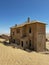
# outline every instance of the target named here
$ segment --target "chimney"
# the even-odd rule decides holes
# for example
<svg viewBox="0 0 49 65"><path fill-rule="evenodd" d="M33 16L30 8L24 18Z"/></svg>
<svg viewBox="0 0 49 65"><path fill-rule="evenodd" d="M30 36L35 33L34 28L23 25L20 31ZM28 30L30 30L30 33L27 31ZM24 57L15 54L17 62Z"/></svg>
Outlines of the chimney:
<svg viewBox="0 0 49 65"><path fill-rule="evenodd" d="M14 25L17 26L17 24Z"/></svg>
<svg viewBox="0 0 49 65"><path fill-rule="evenodd" d="M30 21L30 17L28 17L28 24Z"/></svg>

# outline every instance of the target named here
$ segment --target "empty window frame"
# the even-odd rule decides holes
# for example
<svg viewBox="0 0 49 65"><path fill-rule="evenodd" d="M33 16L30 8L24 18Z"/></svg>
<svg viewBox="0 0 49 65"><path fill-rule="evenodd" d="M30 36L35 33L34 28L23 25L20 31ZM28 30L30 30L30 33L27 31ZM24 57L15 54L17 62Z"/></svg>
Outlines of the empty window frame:
<svg viewBox="0 0 49 65"><path fill-rule="evenodd" d="M26 46L28 43L28 41L26 41Z"/></svg>
<svg viewBox="0 0 49 65"><path fill-rule="evenodd" d="M15 43L15 39L13 39L12 42Z"/></svg>
<svg viewBox="0 0 49 65"><path fill-rule="evenodd" d="M16 33L20 33L20 29L15 30L18 32Z"/></svg>
<svg viewBox="0 0 49 65"><path fill-rule="evenodd" d="M14 32L11 34L14 35Z"/></svg>
<svg viewBox="0 0 49 65"><path fill-rule="evenodd" d="M20 45L20 40L18 38L17 43L17 45Z"/></svg>
<svg viewBox="0 0 49 65"><path fill-rule="evenodd" d="M29 29L29 33L31 33L31 26Z"/></svg>

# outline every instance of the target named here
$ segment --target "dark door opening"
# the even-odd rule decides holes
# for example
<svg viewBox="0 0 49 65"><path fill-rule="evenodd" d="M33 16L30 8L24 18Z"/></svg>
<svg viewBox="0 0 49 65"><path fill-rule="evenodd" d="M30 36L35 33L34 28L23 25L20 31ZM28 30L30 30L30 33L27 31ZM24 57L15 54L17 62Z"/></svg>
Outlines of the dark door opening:
<svg viewBox="0 0 49 65"><path fill-rule="evenodd" d="M31 40L29 40L29 48L31 48Z"/></svg>
<svg viewBox="0 0 49 65"><path fill-rule="evenodd" d="M23 41L21 41L21 45L23 48Z"/></svg>

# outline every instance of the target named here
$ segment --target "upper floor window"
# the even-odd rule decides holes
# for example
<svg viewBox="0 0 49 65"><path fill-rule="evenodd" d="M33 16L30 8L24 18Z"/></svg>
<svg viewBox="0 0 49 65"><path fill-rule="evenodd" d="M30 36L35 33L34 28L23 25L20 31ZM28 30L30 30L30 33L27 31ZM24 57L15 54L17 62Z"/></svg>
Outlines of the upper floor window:
<svg viewBox="0 0 49 65"><path fill-rule="evenodd" d="M14 31L12 34L14 35Z"/></svg>
<svg viewBox="0 0 49 65"><path fill-rule="evenodd" d="M29 33L31 33L31 26L29 29Z"/></svg>
<svg viewBox="0 0 49 65"><path fill-rule="evenodd" d="M17 33L20 33L20 29L17 29Z"/></svg>

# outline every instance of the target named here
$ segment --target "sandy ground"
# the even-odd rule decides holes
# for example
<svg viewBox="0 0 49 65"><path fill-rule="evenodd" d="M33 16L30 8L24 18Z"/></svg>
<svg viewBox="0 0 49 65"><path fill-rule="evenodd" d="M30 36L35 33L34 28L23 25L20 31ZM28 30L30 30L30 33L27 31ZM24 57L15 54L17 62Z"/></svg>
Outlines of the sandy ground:
<svg viewBox="0 0 49 65"><path fill-rule="evenodd" d="M0 44L0 65L49 65L49 54L38 53L34 51L30 52L25 51L20 49L14 48L10 47L12 46L7 46L1 43ZM46 46L47 46L48 49L49 47L49 43L48 41ZM0 39L2 41L4 41L4 39Z"/></svg>

